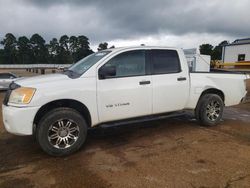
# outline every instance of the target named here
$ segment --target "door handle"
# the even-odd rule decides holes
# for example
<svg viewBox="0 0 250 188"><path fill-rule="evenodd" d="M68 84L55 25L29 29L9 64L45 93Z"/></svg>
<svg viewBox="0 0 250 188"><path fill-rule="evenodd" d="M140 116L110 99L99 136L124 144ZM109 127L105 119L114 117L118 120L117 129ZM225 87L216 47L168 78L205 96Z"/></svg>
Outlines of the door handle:
<svg viewBox="0 0 250 188"><path fill-rule="evenodd" d="M186 77L181 77L177 78L177 81L185 81L186 79Z"/></svg>
<svg viewBox="0 0 250 188"><path fill-rule="evenodd" d="M149 81L140 81L139 84L142 85L146 85L152 83Z"/></svg>

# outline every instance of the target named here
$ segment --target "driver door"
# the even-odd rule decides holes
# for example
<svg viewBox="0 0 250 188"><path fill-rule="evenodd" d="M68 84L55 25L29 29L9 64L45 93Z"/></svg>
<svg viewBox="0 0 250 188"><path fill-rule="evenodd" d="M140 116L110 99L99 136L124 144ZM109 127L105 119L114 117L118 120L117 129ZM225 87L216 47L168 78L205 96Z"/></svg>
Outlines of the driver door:
<svg viewBox="0 0 250 188"><path fill-rule="evenodd" d="M152 94L151 75L148 74L148 66L146 58L146 50L134 50L121 53L112 58L101 67L106 67L110 66L115 67L116 72L115 76L112 76L104 78L97 78L97 95L99 118L100 122L105 122L118 120L125 119L147 115L152 114Z"/></svg>

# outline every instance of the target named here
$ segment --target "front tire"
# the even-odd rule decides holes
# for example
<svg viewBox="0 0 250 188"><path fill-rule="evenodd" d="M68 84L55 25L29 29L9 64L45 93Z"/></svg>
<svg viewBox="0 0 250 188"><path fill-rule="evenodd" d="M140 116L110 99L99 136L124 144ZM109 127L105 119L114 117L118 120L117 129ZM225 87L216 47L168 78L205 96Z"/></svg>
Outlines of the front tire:
<svg viewBox="0 0 250 188"><path fill-rule="evenodd" d="M84 143L86 139L87 135L87 125L85 120L80 113L73 109L60 107L50 111L41 119L38 125L36 132L36 137L39 144L44 151L50 155L55 156L63 156L68 155L78 150Z"/></svg>
<svg viewBox="0 0 250 188"><path fill-rule="evenodd" d="M196 119L200 122L200 124L207 126L213 126L217 125L220 121L222 117L224 108L224 103L220 96L215 94L204 94L199 101L195 110Z"/></svg>

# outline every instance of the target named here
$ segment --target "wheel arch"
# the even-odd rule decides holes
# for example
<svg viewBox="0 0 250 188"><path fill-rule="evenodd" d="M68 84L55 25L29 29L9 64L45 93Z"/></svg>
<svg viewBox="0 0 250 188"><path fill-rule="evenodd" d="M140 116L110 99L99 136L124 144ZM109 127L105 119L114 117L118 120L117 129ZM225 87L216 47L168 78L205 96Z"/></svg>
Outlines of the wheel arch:
<svg viewBox="0 0 250 188"><path fill-rule="evenodd" d="M197 103L198 106L200 100L204 95L209 94L216 94L221 97L222 100L225 104L225 96L223 92L224 91L219 90L221 89L214 88L211 88L204 90L201 94Z"/></svg>
<svg viewBox="0 0 250 188"><path fill-rule="evenodd" d="M204 90L201 95L201 96L207 94L216 94L220 96L224 103L225 99L225 96L222 90L215 88L210 88L205 90Z"/></svg>
<svg viewBox="0 0 250 188"><path fill-rule="evenodd" d="M225 105L225 97L224 93L220 90L215 88L211 88L204 90L201 94L198 101L194 111L195 112L195 116L198 121L203 125L212 126L212 125L216 125L219 121L221 119L222 115L220 117L218 121L217 120L213 122L208 122L208 121L204 119L204 109L206 109L206 106L205 108L201 108L204 103L207 99L207 98L202 97L207 94L214 94L218 95L221 99L222 105L221 110L222 111L218 113L223 113L223 109Z"/></svg>
<svg viewBox="0 0 250 188"><path fill-rule="evenodd" d="M44 115L50 111L56 108L61 107L66 107L71 108L77 110L86 120L88 128L89 127L91 127L91 115L87 107L82 103L76 100L70 99L59 99L61 100L57 100L49 102L42 106L38 111L35 116L33 123L33 133L35 132L36 126Z"/></svg>

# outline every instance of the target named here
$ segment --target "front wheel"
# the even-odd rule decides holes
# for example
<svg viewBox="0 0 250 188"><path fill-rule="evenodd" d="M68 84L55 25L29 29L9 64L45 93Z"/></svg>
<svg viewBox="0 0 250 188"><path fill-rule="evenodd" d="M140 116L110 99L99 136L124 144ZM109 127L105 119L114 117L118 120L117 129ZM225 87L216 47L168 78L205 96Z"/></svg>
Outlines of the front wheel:
<svg viewBox="0 0 250 188"><path fill-rule="evenodd" d="M61 156L68 155L76 151L84 144L87 134L87 125L84 119L81 114L73 109L69 108L58 108L51 111L44 116L40 121L37 128L36 132L36 136L39 144L44 151L50 155L57 156Z"/></svg>
<svg viewBox="0 0 250 188"><path fill-rule="evenodd" d="M224 103L221 98L221 97L215 94L204 94L199 101L195 110L196 118L202 125L211 126L217 125L221 119L223 114L224 107Z"/></svg>

